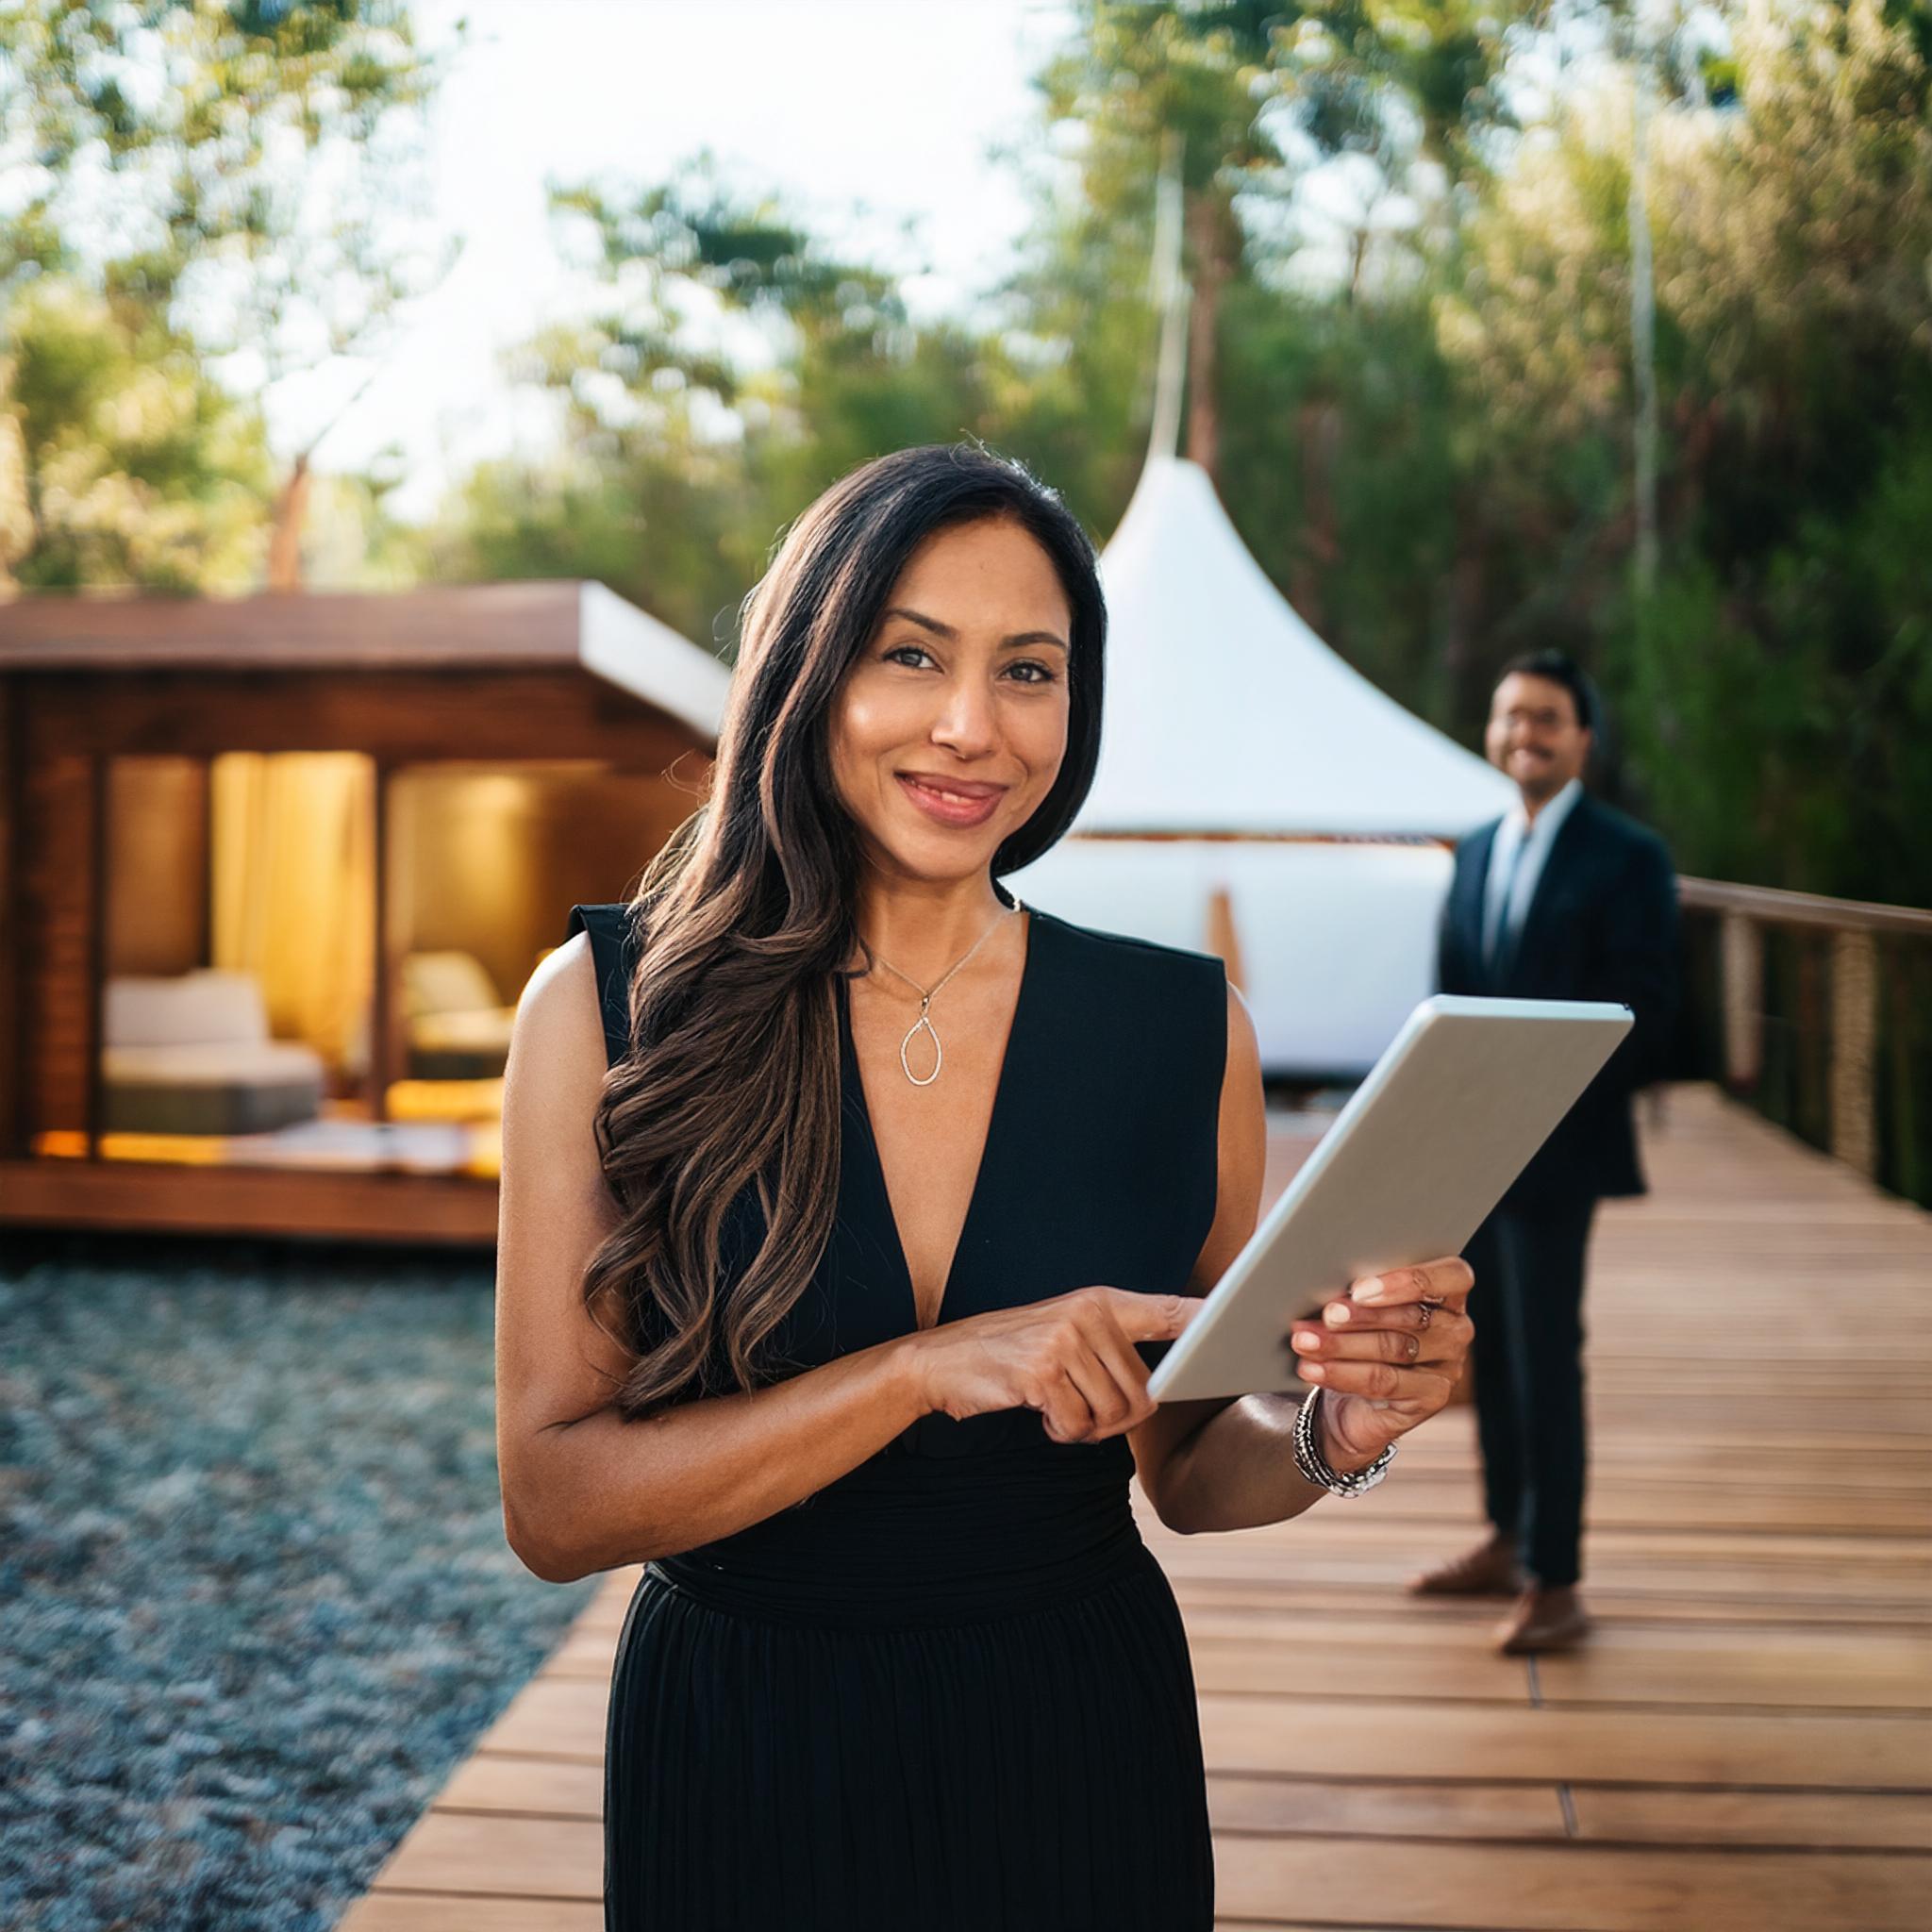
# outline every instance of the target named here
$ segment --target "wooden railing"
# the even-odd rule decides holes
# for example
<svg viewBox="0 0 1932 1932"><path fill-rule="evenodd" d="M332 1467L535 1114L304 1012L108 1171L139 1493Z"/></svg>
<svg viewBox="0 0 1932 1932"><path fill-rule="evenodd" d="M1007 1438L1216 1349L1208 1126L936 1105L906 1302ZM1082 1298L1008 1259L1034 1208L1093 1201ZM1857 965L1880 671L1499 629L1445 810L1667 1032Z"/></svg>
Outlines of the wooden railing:
<svg viewBox="0 0 1932 1932"><path fill-rule="evenodd" d="M1932 912L1682 876L1679 900L1687 915L1687 1050L1696 1072L1722 1079L1728 1091L1892 1191L1932 1206Z"/></svg>

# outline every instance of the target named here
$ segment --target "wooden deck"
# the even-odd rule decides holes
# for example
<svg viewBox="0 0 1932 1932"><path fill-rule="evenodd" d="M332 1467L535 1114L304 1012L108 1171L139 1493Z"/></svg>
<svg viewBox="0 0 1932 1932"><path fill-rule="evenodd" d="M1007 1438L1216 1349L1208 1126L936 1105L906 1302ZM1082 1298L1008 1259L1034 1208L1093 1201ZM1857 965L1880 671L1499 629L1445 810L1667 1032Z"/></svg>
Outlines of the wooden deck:
<svg viewBox="0 0 1932 1932"><path fill-rule="evenodd" d="M1359 1502L1326 1501L1295 1522L1237 1535L1178 1539L1142 1516L1182 1603L1192 1641L1217 1839L1219 1923L1229 1926L1465 1928L1488 1932L1924 1932L1932 1890L1932 1221L1703 1088L1683 1088L1647 1127L1654 1196L1603 1211L1587 1300L1592 1462L1583 1588L1601 1622L1587 1652L1503 1659L1487 1641L1501 1603L1417 1602L1400 1592L1415 1567L1465 1544L1480 1521L1472 1409L1455 1407L1408 1440L1389 1482ZM637 1571L616 1573L543 1672L518 1696L341 1924L347 1932L592 1932L601 1925L601 1737L611 1651Z"/></svg>

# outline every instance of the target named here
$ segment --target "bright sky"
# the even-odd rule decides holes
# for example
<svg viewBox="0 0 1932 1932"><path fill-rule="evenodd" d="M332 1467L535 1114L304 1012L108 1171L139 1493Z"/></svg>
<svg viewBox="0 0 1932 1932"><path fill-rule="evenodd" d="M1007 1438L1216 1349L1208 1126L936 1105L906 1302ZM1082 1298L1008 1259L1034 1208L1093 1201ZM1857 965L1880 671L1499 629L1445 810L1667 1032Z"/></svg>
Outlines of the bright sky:
<svg viewBox="0 0 1932 1932"><path fill-rule="evenodd" d="M960 0L942 8L889 0L414 0L422 43L441 46L465 17L470 37L434 108L432 160L438 219L467 243L455 272L419 308L379 376L317 452L321 469L359 468L391 442L403 448L406 482L391 502L406 517L428 514L447 482L479 455L541 444L548 417L516 406L496 358L569 301L569 279L552 246L544 208L545 179L609 175L651 184L706 145L740 182L780 189L816 234L916 275L907 293L922 312L954 305L998 275L1025 216L1017 180L988 150L1037 127L1028 77L1065 31L1065 8L1047 0ZM299 442L368 372L338 365L274 398L278 441Z"/></svg>

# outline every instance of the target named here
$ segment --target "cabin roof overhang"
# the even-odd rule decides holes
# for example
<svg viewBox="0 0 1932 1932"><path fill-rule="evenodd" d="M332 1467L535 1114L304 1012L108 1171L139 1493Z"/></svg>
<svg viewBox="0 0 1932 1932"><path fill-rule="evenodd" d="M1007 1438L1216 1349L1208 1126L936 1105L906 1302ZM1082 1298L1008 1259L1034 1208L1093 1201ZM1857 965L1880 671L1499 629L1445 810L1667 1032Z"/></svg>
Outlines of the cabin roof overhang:
<svg viewBox="0 0 1932 1932"><path fill-rule="evenodd" d="M576 667L716 741L731 674L720 658L595 581L560 581L433 587L400 592L272 593L231 599L155 596L35 595L0 605L0 675L157 672L253 673L529 670Z"/></svg>

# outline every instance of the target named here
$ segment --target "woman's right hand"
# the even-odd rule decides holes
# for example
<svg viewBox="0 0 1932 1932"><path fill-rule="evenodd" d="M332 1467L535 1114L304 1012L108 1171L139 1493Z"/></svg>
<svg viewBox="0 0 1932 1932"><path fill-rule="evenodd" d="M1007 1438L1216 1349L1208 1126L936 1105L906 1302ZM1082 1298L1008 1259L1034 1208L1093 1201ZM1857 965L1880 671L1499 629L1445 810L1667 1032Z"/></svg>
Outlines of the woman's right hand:
<svg viewBox="0 0 1932 1932"><path fill-rule="evenodd" d="M913 1375L926 1410L958 1418L1024 1407L1040 1411L1047 1436L1058 1442L1095 1442L1140 1426L1159 1406L1145 1393L1150 1373L1135 1350L1135 1342L1170 1341L1180 1335L1205 1303L1201 1297L1146 1294L1107 1286L1091 1286L1040 1302L938 1324L909 1337Z"/></svg>

